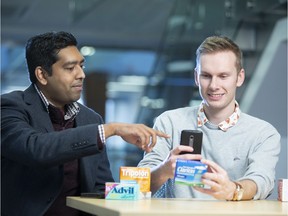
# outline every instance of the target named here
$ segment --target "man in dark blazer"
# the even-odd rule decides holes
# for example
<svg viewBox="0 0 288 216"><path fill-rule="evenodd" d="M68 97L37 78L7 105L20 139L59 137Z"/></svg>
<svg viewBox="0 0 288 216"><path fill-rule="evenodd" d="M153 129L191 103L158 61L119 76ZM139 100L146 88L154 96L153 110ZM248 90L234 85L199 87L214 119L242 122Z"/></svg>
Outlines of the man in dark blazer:
<svg viewBox="0 0 288 216"><path fill-rule="evenodd" d="M151 151L156 142L157 136L168 137L167 135L140 124L110 123L105 125L100 115L87 107L77 102L80 97L85 76L84 70L84 59L77 47L77 42L72 34L65 32L51 32L33 37L26 44L26 57L29 74L32 84L24 91L15 91L1 96L1 216L30 216L51 215L72 216L82 214L76 210L68 207L65 202L67 196L79 195L83 192L104 192L106 182L114 181L111 173L105 145L105 140L109 137L115 135L121 136L124 140L137 146L146 151Z"/></svg>

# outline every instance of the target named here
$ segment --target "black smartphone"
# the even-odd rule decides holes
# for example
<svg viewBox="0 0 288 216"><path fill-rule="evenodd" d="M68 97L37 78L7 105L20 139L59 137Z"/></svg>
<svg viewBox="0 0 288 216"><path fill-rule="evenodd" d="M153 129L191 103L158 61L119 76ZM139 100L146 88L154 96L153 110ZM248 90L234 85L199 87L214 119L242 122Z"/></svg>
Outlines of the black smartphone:
<svg viewBox="0 0 288 216"><path fill-rule="evenodd" d="M182 152L179 154L190 154L188 153L197 154L201 154L202 144L203 133L201 131L197 130L184 130L181 132L181 136L180 145L184 145L193 147L194 151L192 152Z"/></svg>
<svg viewBox="0 0 288 216"><path fill-rule="evenodd" d="M87 193L81 193L81 197L86 198L93 198L104 199L105 197L105 192L96 192L92 193L94 192L90 193L89 192Z"/></svg>

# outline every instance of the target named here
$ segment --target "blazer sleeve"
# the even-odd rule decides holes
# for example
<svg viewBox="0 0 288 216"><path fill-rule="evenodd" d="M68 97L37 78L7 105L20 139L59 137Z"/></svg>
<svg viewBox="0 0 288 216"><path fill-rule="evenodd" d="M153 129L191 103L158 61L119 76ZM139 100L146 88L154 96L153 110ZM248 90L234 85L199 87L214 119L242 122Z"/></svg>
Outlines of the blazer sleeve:
<svg viewBox="0 0 288 216"><path fill-rule="evenodd" d="M61 131L54 131L48 114L44 107L42 102L39 97L35 97L33 104L25 102L23 92L15 92L11 94L2 95L1 100L1 156L28 166L52 166L85 156L96 154L102 152L98 147L98 126L102 121L101 117L87 108L82 106L84 114L79 114L84 117L86 112L87 116L88 117L82 118L76 128L73 128ZM85 125L84 123L86 119L89 119Z"/></svg>

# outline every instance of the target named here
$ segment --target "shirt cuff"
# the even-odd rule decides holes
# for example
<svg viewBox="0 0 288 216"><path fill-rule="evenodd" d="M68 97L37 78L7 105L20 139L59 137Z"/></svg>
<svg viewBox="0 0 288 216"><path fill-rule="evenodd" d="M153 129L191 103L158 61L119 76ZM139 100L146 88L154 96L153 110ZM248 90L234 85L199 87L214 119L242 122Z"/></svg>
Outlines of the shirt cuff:
<svg viewBox="0 0 288 216"><path fill-rule="evenodd" d="M103 124L99 125L98 126L98 133L99 131L98 143L99 149L103 149L104 145L106 141L105 137L105 133Z"/></svg>

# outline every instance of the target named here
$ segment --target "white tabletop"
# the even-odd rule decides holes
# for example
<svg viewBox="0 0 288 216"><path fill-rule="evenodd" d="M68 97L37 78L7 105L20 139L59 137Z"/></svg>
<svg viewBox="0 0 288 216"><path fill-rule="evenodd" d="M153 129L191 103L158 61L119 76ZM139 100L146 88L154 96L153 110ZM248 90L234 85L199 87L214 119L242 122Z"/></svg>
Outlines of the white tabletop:
<svg viewBox="0 0 288 216"><path fill-rule="evenodd" d="M218 216L223 215L244 216L267 216L288 215L288 203L284 202L268 200L254 201L246 201L234 202L211 200L179 199L152 199L131 201L129 200L110 200L90 198L74 197L67 197L67 205L85 212L99 216L167 216L171 215L176 216L186 215Z"/></svg>

